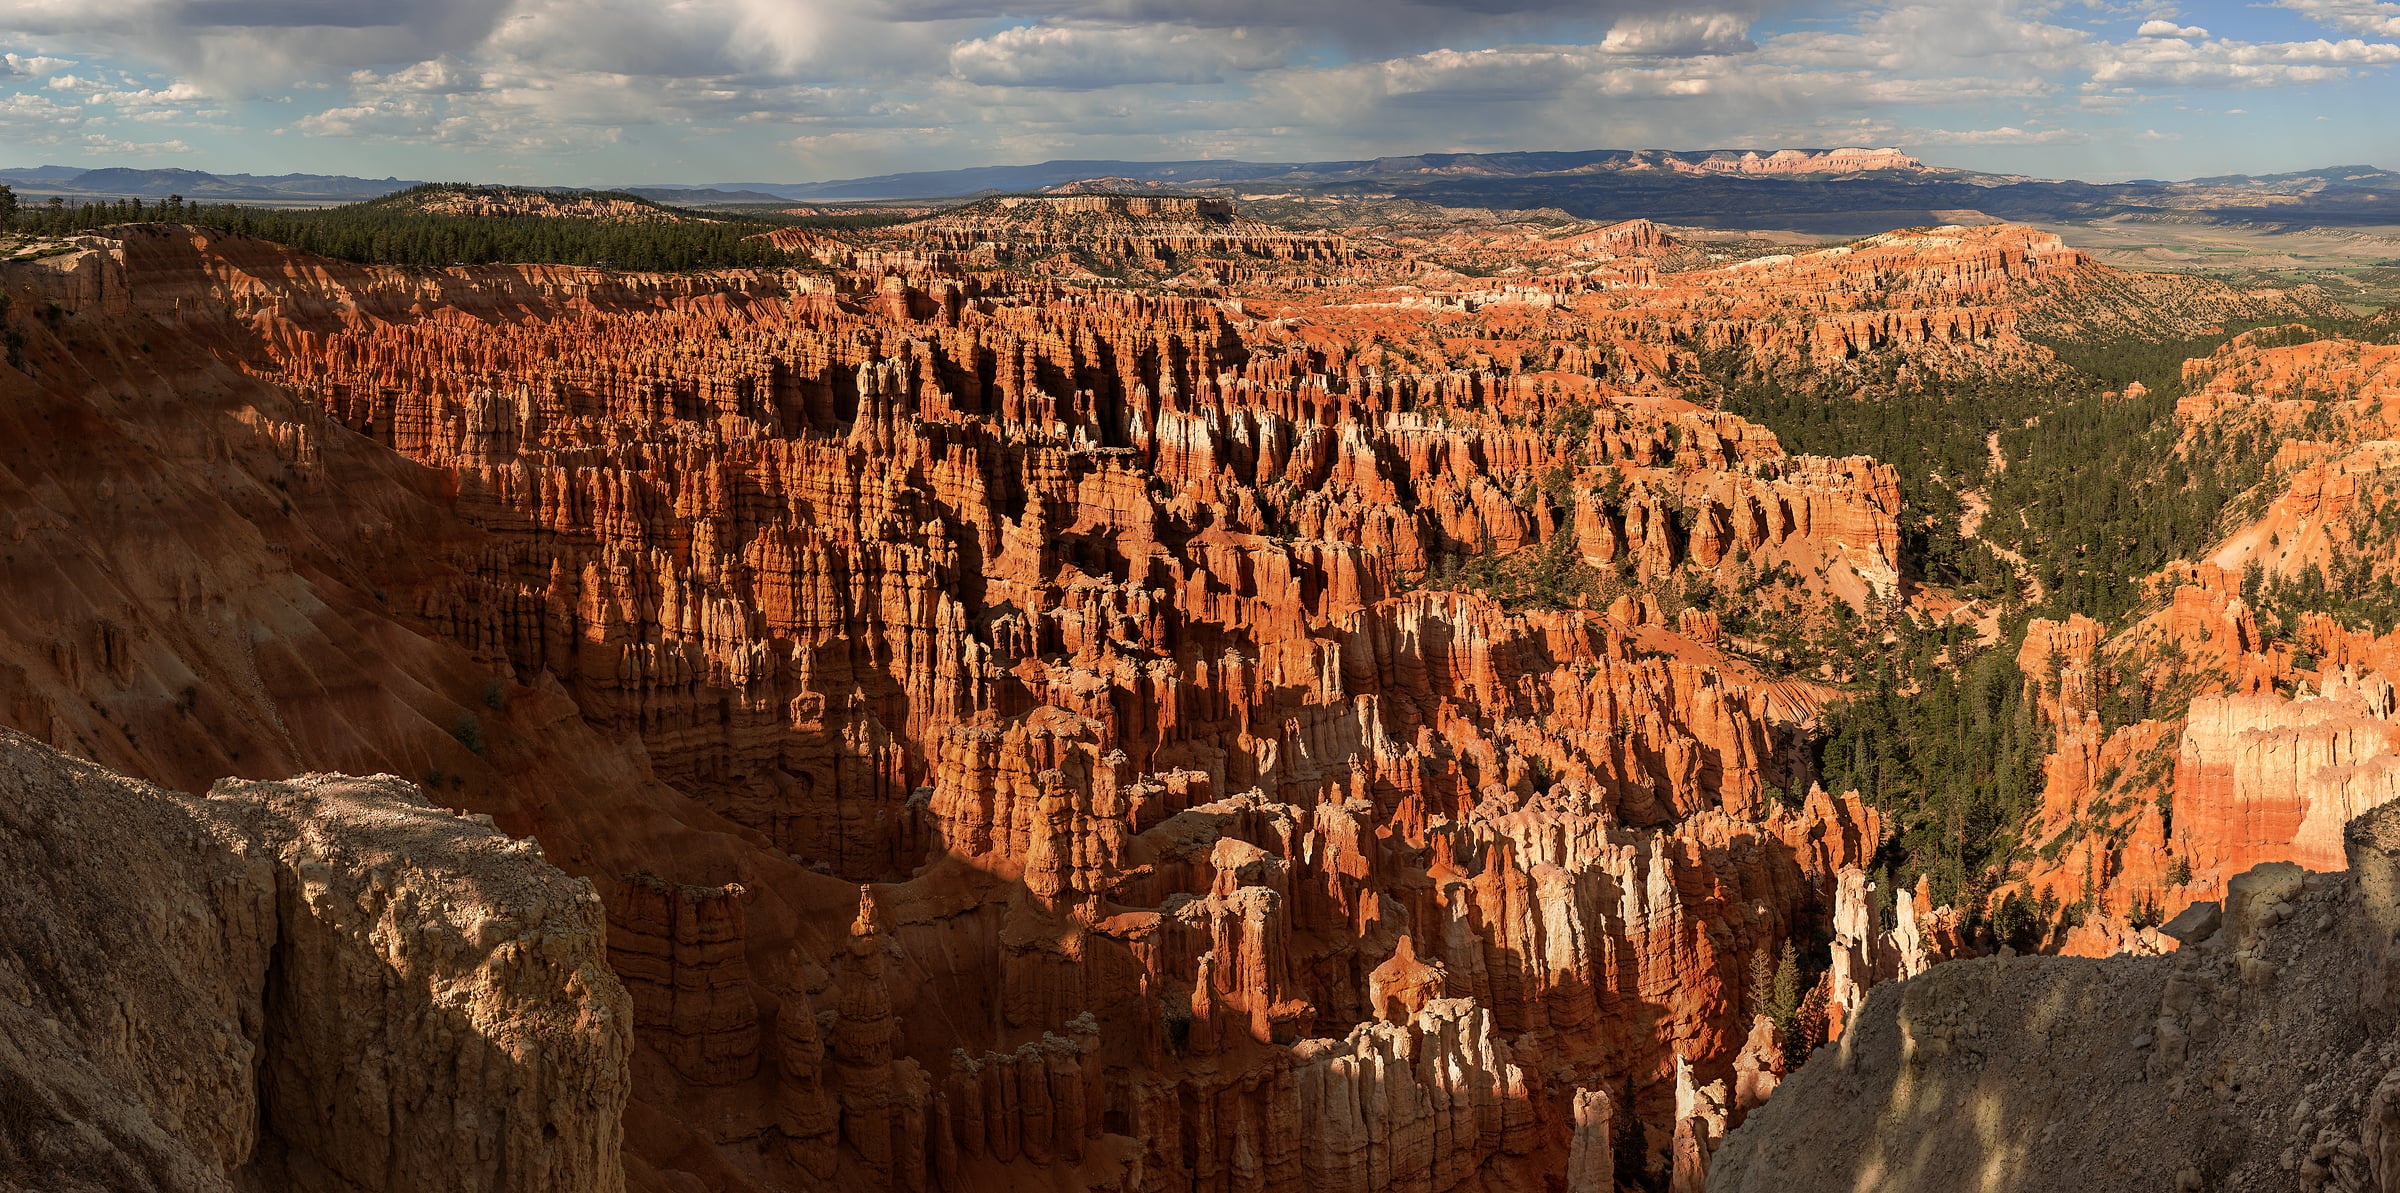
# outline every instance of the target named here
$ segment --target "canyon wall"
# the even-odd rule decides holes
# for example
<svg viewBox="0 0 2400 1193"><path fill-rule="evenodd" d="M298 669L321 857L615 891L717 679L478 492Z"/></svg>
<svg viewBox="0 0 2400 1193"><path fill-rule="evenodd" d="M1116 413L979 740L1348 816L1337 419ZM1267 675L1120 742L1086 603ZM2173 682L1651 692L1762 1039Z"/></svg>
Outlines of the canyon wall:
<svg viewBox="0 0 2400 1193"><path fill-rule="evenodd" d="M1703 594L1773 590L1793 619L1843 617L1904 595L1898 478L1872 459L1792 456L1768 430L1678 396L1702 354L1740 348L1806 374L1894 352L1929 370L2043 357L2016 333L2014 295L2100 277L2082 256L2032 229L1938 229L1636 287L1600 274L1487 302L1427 291L1416 265L1330 239L1219 228L1188 244L1111 203L1032 211L1107 226L1060 236L1095 253L1224 254L1214 281L1150 291L973 261L980 215L841 249L836 270L644 275L544 266L403 270L350 266L200 229L141 227L5 273L24 362L0 372L0 718L39 739L164 786L199 793L221 776L384 771L523 836L597 893L626 1027L623 1176L631 1189L941 1189L1056 1178L1116 1190L1539 1188L1568 1170L1695 1183L1714 1144L1781 1071L1750 1012L1752 960L1832 929L1853 958L1836 1005L1925 964L1938 921L1911 902L1907 935L1866 922L1864 874L1887 829L1866 801L1815 789L1804 743L1831 688L1742 659ZM1656 228L1623 227L1590 246L1645 262L1671 249ZM312 1157L353 1133L339 1107L307 1126ZM279 1028L323 1056L351 1025Z"/></svg>

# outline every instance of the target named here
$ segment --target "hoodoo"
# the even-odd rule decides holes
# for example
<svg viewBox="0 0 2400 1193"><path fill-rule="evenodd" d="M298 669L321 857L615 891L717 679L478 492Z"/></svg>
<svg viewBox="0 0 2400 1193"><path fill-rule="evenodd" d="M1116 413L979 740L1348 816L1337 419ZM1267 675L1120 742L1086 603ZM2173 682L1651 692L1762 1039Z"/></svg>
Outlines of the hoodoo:
<svg viewBox="0 0 2400 1193"><path fill-rule="evenodd" d="M1608 1193L1786 1188L2385 1188L2384 945L2400 677L2400 358L2392 327L2297 279L2126 272L2092 232L2002 221L1962 203L1868 236L1713 228L1563 207L1437 206L1411 189L1572 177L1663 195L1753 193L1808 208L1906 185L1930 203L2023 183L1853 150L1388 157L1191 187L1096 172L1022 192L884 206L691 193L419 184L355 206L0 205L0 1013L0 1188L257 1191ZM1609 31L1608 61L1706 60L1750 43L1716 19ZM447 68L386 80L461 105L519 91ZM1021 30L950 57L964 88Z"/></svg>

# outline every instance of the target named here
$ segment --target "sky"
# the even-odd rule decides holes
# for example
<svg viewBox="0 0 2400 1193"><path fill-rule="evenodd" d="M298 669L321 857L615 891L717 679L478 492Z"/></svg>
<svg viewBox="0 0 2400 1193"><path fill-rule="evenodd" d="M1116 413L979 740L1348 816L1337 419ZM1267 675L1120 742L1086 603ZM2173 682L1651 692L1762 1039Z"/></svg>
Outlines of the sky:
<svg viewBox="0 0 2400 1193"><path fill-rule="evenodd" d="M2091 181L2272 172L2359 163L2400 167L2400 1L2308 0L2178 4L2137 0L1036 0L0 0L0 166L113 165L584 185L813 180L1063 158L1333 160L1426 152L1529 149L1898 146L1936 164Z"/></svg>

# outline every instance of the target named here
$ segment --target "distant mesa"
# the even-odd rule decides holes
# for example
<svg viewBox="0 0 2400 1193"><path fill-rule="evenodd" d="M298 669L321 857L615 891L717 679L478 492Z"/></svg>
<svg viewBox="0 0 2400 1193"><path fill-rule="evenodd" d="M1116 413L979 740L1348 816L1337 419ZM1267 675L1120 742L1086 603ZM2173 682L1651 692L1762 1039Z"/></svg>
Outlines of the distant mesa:
<svg viewBox="0 0 2400 1193"><path fill-rule="evenodd" d="M186 169L87 168L66 166L42 166L18 169L0 168L0 185L12 185L21 196L59 195L70 199L161 198L176 194L209 202L238 202L274 205L315 205L363 201L419 185L418 181L389 178L378 180L335 175L303 174L268 175L216 174Z"/></svg>
<svg viewBox="0 0 2400 1193"><path fill-rule="evenodd" d="M1875 171L1901 171L1924 172L1934 168L1899 149L1845 147L1827 150L1784 149L1766 153L1747 151L1738 154L1722 151L1701 154L1637 153L1617 168L1629 170L1663 168L1679 172L1748 175L1842 174Z"/></svg>
<svg viewBox="0 0 2400 1193"><path fill-rule="evenodd" d="M1896 148L1836 148L1664 150L1658 149L1419 154L1346 161L1262 163L1227 159L1172 162L1074 161L898 174L796 185L783 189L797 197L836 199L963 196L998 191L1069 190L1091 186L1126 191L1161 186L1332 185L1442 178L1512 179L1624 173L1670 173L1700 175L1831 176L1873 172L1958 173L1926 164Z"/></svg>

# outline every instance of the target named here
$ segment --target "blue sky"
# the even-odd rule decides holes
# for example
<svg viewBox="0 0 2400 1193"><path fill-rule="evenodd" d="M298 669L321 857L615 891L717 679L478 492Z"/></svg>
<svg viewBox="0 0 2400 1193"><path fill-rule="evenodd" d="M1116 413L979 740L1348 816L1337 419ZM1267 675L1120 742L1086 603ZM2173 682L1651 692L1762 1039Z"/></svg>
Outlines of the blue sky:
<svg viewBox="0 0 2400 1193"><path fill-rule="evenodd" d="M2130 0L1739 0L1698 4L1643 0L12 0L0 12L0 165L168 165L228 172L317 172L576 184L807 179L1072 157L1310 160L1449 150L1897 145L1937 163L2039 175L2106 179L2278 171L2357 162L2400 167L2400 0L2177 4Z"/></svg>

